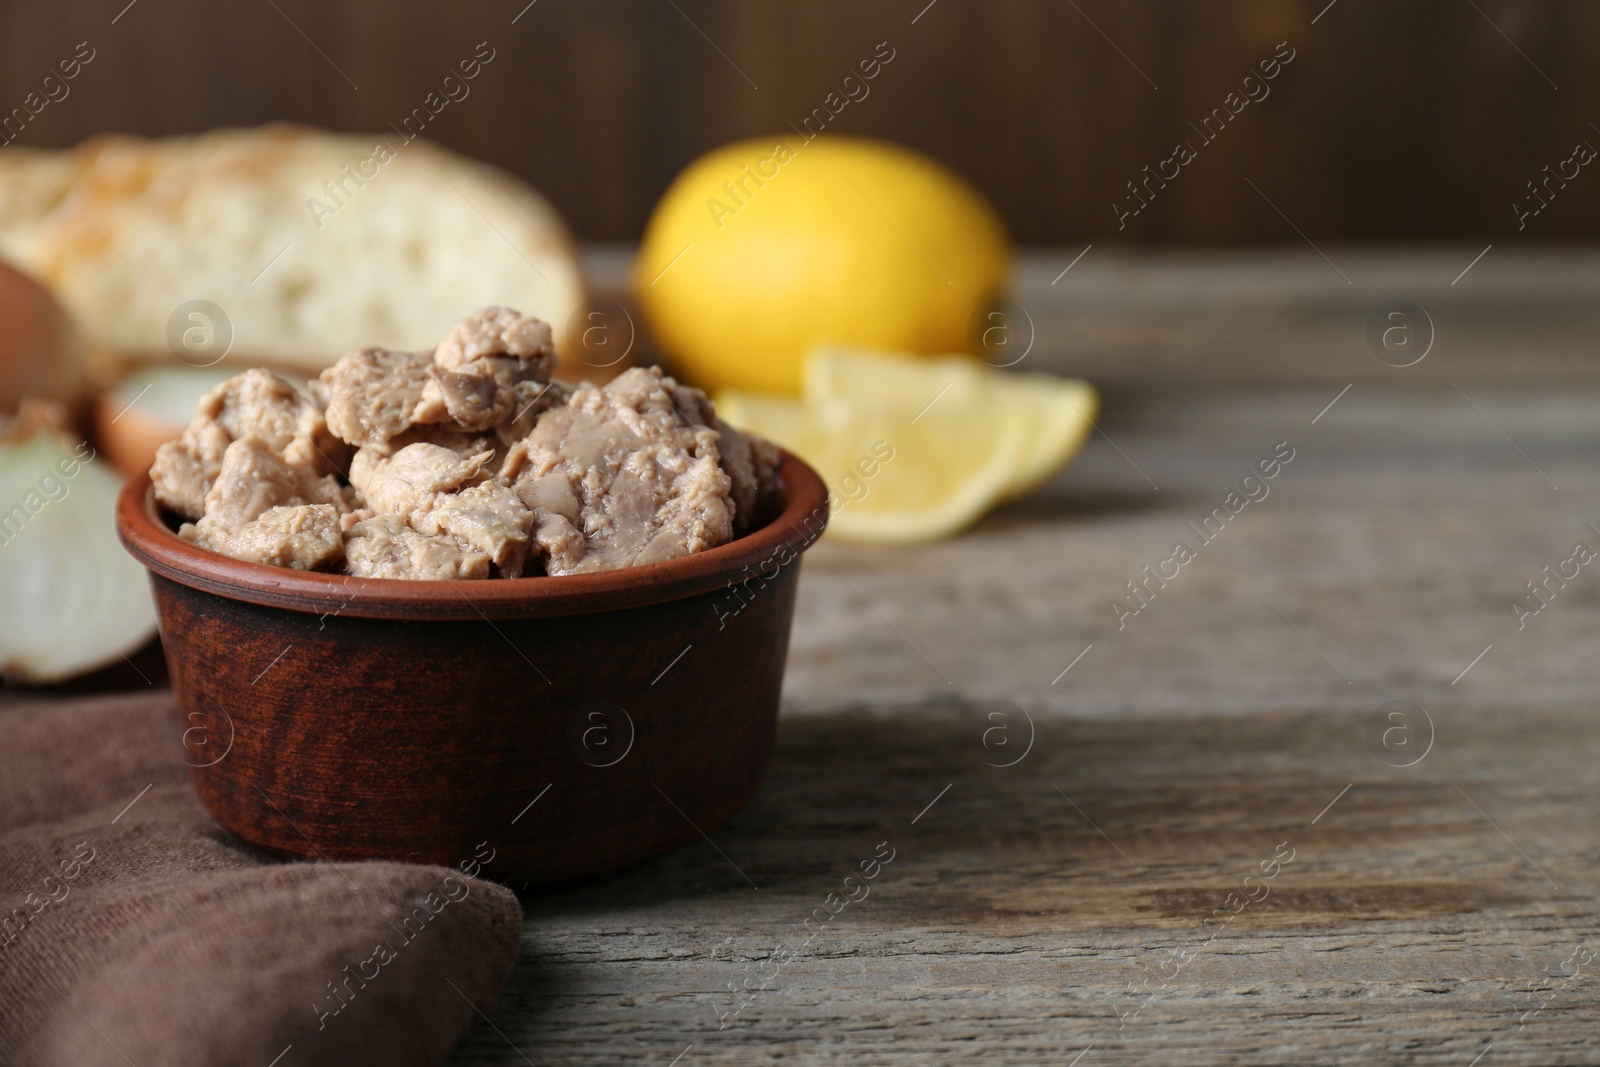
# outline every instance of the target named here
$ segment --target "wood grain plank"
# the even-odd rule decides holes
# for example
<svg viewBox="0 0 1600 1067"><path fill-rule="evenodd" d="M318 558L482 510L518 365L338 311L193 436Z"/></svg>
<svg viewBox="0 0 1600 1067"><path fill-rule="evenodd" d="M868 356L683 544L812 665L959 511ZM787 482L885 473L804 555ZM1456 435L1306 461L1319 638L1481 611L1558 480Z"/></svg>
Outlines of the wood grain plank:
<svg viewBox="0 0 1600 1067"><path fill-rule="evenodd" d="M613 1063L622 1048L665 1064L691 1044L699 1062L891 1063L962 1058L1064 1063L1092 1044L1094 1056L1128 1062L1349 1062L1466 1063L1491 1042L1500 1062L1600 1061L1593 979L1561 968L1579 944L1594 949L1595 724L1585 708L1508 719L1488 709L1458 716L1432 756L1409 770L1383 766L1362 746L1360 718L1320 715L1254 720L1051 720L1027 758L1010 769L987 768L980 709L948 706L839 714L787 723L772 777L756 804L715 837L718 851L703 843L616 881L528 897L524 957L492 1018L504 1036L480 1027L457 1050L452 1063L519 1063L507 1040L541 1063ZM882 840L897 851L861 901L845 907L814 939L800 924ZM1294 859L1248 891L1266 895L1208 933L1200 922L1236 907L1247 876L1290 848ZM1516 852L1519 847L1558 881L1553 888ZM911 820L949 782L952 788L913 826Z"/></svg>

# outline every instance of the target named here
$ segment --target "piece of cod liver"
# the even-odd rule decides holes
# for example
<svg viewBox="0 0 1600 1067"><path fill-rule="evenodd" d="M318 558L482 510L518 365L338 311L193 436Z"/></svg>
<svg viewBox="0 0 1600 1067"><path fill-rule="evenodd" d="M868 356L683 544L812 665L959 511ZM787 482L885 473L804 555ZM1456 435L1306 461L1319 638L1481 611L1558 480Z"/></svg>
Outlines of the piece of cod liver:
<svg viewBox="0 0 1600 1067"><path fill-rule="evenodd" d="M730 476L721 469L716 430L695 423L683 413L658 368L634 368L601 388L585 387L575 391L566 404L543 413L528 438L511 448L501 475L534 515L533 536L550 575L590 572L669 560L725 543L732 537L734 511Z"/></svg>
<svg viewBox="0 0 1600 1067"><path fill-rule="evenodd" d="M360 577L423 580L485 579L489 577L491 561L486 554L464 549L449 538L426 536L409 528L398 515L379 515L356 523L344 534L347 573Z"/></svg>
<svg viewBox="0 0 1600 1067"><path fill-rule="evenodd" d="M227 445L217 473L204 498L204 513L197 523L185 523L178 532L184 539L236 558L305 570L326 569L344 559L339 517L351 507L345 491L333 474L319 474L310 464L289 462L261 438L251 435Z"/></svg>
<svg viewBox="0 0 1600 1067"><path fill-rule="evenodd" d="M695 425L709 427L717 432L721 466L731 479L730 496L734 505L734 535L740 536L753 530L774 490L774 475L780 460L777 446L763 438L744 434L717 416L713 405L703 390L679 384L669 377L662 377L662 388L671 397L679 412Z"/></svg>
<svg viewBox="0 0 1600 1067"><path fill-rule="evenodd" d="M412 428L433 367L432 352L416 353L367 348L349 353L321 374L320 381L327 391L326 419L329 430L345 441L358 446L383 446Z"/></svg>
<svg viewBox="0 0 1600 1067"><path fill-rule="evenodd" d="M533 515L510 488L485 480L485 470L494 453L487 449L469 456L444 445L418 441L386 457L364 447L351 464L351 479L375 514L391 516L425 537L451 537L460 549L485 554L504 575L520 576L529 552Z"/></svg>
<svg viewBox="0 0 1600 1067"><path fill-rule="evenodd" d="M225 451L232 443L250 437L298 468L306 468L318 475L336 474L349 461L350 447L330 432L321 409L285 379L264 369L253 369L219 384L199 400L195 417L178 440L161 445L150 472L157 500L187 520L198 520L205 511L207 494L220 471Z"/></svg>
<svg viewBox="0 0 1600 1067"><path fill-rule="evenodd" d="M416 410L416 421L426 423L452 422L468 431L490 430L523 422L530 410L546 406L561 393L552 393L549 384L556 357L551 327L542 320L497 305L480 309L458 322L433 353L433 366Z"/></svg>

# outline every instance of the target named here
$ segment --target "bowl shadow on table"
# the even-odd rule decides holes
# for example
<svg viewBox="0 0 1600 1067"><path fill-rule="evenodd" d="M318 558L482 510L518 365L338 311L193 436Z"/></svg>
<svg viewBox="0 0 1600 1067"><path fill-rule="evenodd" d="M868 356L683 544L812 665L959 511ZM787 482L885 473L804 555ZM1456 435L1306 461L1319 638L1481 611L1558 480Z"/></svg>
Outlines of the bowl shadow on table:
<svg viewBox="0 0 1600 1067"><path fill-rule="evenodd" d="M952 704L911 709L893 718L856 708L781 720L773 760L761 789L750 805L708 836L619 875L518 891L525 917L521 954L490 1020L523 1048L545 1035L560 1042L584 1040L566 1032L561 1002L578 994L568 987L575 968L588 968L590 935L645 925L659 933L663 945L694 948L702 958L684 959L691 971L708 966L704 958L726 934L758 927L778 939L863 859L871 859L879 842L889 841L899 855L940 863L935 852L953 848L969 827L950 837L948 825L931 840L924 832L934 825L932 814L912 824L949 782L956 791L967 778L1007 773L984 765L983 720L978 708ZM451 1062L478 1063L478 1056L511 1054L493 1029L480 1025L458 1046Z"/></svg>
<svg viewBox="0 0 1600 1067"><path fill-rule="evenodd" d="M527 913L651 905L716 895L757 884L761 891L813 888L868 838L874 843L904 827L952 775L962 773L963 755L981 771L981 717L976 710L955 705L919 710L914 731L907 720L872 715L858 709L781 720L772 764L755 799L723 826L666 855L617 875L545 887L517 887Z"/></svg>

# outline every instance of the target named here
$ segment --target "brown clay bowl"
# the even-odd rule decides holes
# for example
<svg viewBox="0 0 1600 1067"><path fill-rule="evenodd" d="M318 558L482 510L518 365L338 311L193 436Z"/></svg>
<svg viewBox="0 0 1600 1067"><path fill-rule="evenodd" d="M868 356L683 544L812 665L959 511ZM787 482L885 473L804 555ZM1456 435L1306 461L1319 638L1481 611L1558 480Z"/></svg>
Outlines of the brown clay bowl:
<svg viewBox="0 0 1600 1067"><path fill-rule="evenodd" d="M235 560L188 544L176 536L154 499L148 475L129 480L118 501L117 526L125 547L149 569L192 780L206 809L226 830L271 853L314 859L387 859L455 866L492 847L483 875L516 886L612 873L698 839L723 824L755 795L771 755L801 555L826 523L826 488L809 466L785 453L778 474L777 515L763 527L720 548L663 563L587 575L459 582L379 580L297 571Z"/></svg>

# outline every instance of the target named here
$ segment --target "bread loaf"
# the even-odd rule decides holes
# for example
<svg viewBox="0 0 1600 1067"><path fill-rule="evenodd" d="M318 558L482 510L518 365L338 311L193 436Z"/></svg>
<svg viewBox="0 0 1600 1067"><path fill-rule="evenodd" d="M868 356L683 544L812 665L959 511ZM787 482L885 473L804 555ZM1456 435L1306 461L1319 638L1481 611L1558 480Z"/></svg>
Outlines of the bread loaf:
<svg viewBox="0 0 1600 1067"><path fill-rule="evenodd" d="M209 365L227 350L225 366L263 363L314 373L355 347L430 348L466 308L494 304L513 306L552 322L560 339L583 294L573 246L555 210L525 182L419 139L335 134L300 127L276 125L153 140L108 135L62 153L10 148L0 152L0 253L46 281L75 316L91 342L126 357ZM205 308L193 319L194 301L207 301L221 313Z"/></svg>
<svg viewBox="0 0 1600 1067"><path fill-rule="evenodd" d="M10 145L0 152L0 257L18 265L26 266L26 251L43 222L61 202L61 192L71 188L89 155L83 151L62 152Z"/></svg>

